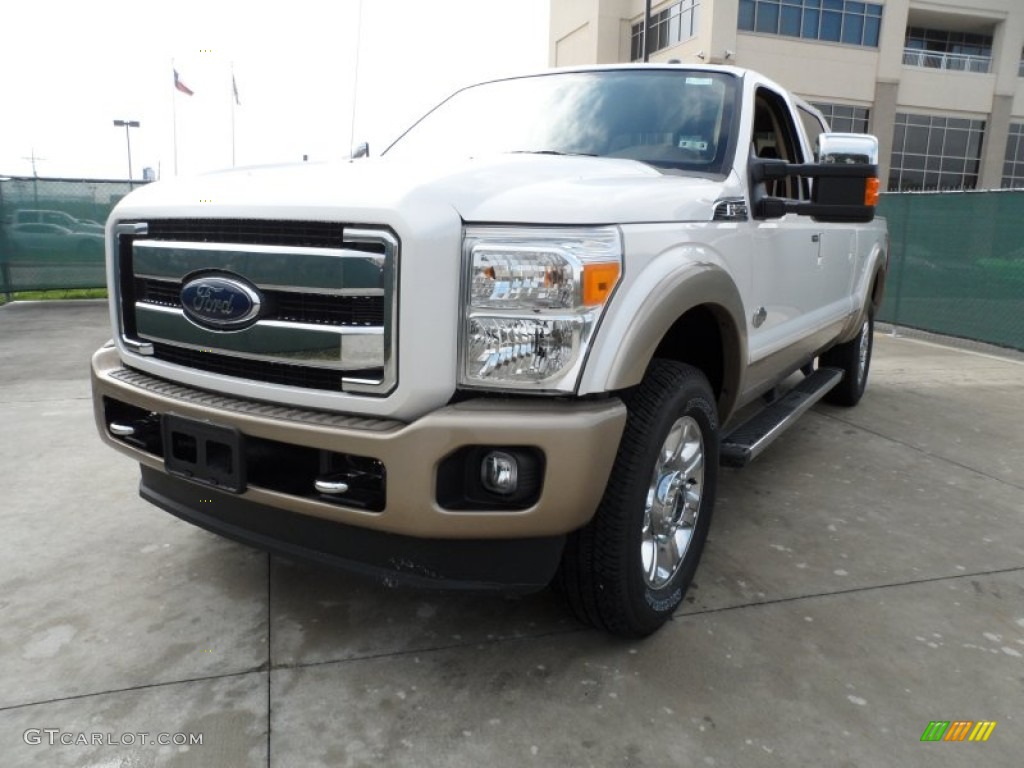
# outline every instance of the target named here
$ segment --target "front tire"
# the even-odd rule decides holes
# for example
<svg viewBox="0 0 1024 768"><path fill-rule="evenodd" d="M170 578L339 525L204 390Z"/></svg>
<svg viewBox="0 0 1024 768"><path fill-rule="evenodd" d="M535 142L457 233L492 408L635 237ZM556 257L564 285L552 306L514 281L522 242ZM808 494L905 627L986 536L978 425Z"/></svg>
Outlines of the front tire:
<svg viewBox="0 0 1024 768"><path fill-rule="evenodd" d="M828 403L848 407L855 406L863 395L866 388L873 346L873 314L869 311L866 315L859 333L854 339L836 346L822 354L819 359L820 367L833 367L841 369L844 375L840 383L827 393L823 399Z"/></svg>
<svg viewBox="0 0 1024 768"><path fill-rule="evenodd" d="M681 602L696 570L709 529L716 491L719 447L718 419L713 392L702 371L678 362L655 359L640 385L626 399L628 413L626 425L602 501L591 523L569 537L556 582L574 614L582 621L626 638L650 635L667 621Z"/></svg>

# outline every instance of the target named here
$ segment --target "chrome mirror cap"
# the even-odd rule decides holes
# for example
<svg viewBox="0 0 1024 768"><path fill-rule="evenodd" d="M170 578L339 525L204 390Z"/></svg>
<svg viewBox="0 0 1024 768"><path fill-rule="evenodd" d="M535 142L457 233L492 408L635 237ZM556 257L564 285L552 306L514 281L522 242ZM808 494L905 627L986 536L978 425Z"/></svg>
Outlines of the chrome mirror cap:
<svg viewBox="0 0 1024 768"><path fill-rule="evenodd" d="M819 136L817 151L818 163L825 164L859 164L876 165L878 161L879 151L877 138L867 134L843 133L824 133Z"/></svg>

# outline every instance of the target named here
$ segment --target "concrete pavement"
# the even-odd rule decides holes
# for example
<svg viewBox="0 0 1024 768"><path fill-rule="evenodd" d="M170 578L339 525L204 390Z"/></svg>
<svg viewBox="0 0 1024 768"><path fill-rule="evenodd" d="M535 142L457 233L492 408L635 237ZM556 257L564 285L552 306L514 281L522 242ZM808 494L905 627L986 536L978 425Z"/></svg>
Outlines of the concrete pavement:
<svg viewBox="0 0 1024 768"><path fill-rule="evenodd" d="M578 626L548 592L517 600L390 591L329 571L268 556L187 525L137 498L137 467L101 444L93 429L87 372L88 357L109 335L105 304L64 302L0 307L0 482L0 764L7 766L489 766L1017 766L1024 751L1024 369L1019 355L987 355L878 333L868 394L852 411L820 405L749 468L721 473L718 509L703 562L681 614L650 640L626 643ZM932 720L992 720L998 723L987 743L920 743L921 734ZM129 744L60 744L65 741L133 741Z"/></svg>

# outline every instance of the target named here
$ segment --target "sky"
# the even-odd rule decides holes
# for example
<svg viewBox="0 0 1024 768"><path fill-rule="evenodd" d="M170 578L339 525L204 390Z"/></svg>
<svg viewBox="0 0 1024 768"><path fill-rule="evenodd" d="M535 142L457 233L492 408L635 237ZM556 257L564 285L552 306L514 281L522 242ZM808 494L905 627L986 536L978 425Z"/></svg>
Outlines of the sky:
<svg viewBox="0 0 1024 768"><path fill-rule="evenodd" d="M151 167L165 179L175 174L175 143L179 176L232 166L232 119L236 166L346 158L354 142L369 141L372 154L378 154L412 122L459 87L480 80L543 69L547 66L549 0L177 0L158 4L139 0L34 0L27 2L1 2L0 16L4 40L0 50L0 175L32 175L32 154L40 177L125 179L129 175L125 129L113 126L114 119L140 121L130 132L133 178L141 178L143 167ZM195 93L190 97L173 89L172 60L182 82ZM233 107L232 70L241 103Z"/></svg>

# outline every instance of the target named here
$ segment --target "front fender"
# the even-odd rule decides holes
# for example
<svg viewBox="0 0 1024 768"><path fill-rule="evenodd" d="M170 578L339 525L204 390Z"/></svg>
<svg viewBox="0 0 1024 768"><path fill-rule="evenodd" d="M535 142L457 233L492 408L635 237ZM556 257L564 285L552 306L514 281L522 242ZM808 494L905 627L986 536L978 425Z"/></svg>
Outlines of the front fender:
<svg viewBox="0 0 1024 768"><path fill-rule="evenodd" d="M693 246L690 254L682 254L677 250L665 253L653 260L630 284L627 291L615 296L616 306L599 331L582 380L581 394L621 390L639 384L660 343L676 321L690 309L701 307L707 308L718 321L723 349L723 385L719 400L719 409L722 420L728 417L739 391L746 355L747 339L742 300L734 280L723 267L708 258L703 247Z"/></svg>

